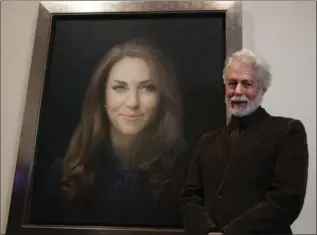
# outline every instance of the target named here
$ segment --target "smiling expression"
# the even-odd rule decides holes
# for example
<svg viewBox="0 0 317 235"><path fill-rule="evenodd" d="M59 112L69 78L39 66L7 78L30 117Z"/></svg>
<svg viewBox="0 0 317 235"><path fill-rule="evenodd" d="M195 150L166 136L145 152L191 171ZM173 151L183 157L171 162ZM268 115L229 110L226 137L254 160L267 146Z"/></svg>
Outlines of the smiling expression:
<svg viewBox="0 0 317 235"><path fill-rule="evenodd" d="M253 68L248 64L244 62L240 61L233 61L228 69L227 73L226 82L226 102L228 105L229 110L232 115L239 116L244 116L249 114L257 108L260 104L262 100L262 95L260 87L258 82L254 79L254 75Z"/></svg>
<svg viewBox="0 0 317 235"><path fill-rule="evenodd" d="M107 111L110 122L111 128L115 128L120 133L124 135L135 135L139 133L151 123L155 116L159 101L159 97L155 83L151 76L151 72L148 64L143 59L130 57L125 57L117 62L112 68L109 75L106 87L105 98L105 102L107 107Z"/></svg>

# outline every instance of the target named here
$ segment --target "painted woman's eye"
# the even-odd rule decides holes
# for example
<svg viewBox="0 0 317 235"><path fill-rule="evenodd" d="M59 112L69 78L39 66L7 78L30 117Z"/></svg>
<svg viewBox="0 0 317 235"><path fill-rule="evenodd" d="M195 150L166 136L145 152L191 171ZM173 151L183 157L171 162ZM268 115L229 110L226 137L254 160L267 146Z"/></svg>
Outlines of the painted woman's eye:
<svg viewBox="0 0 317 235"><path fill-rule="evenodd" d="M156 86L152 84L148 84L144 86L144 90L145 89L150 92L155 92L156 90Z"/></svg>
<svg viewBox="0 0 317 235"><path fill-rule="evenodd" d="M122 92L126 90L126 87L123 85L115 85L111 88L114 90L118 92Z"/></svg>
<svg viewBox="0 0 317 235"><path fill-rule="evenodd" d="M147 84L142 84L140 85L140 89L145 90L147 92L155 92L157 89L155 85L150 83L145 83Z"/></svg>

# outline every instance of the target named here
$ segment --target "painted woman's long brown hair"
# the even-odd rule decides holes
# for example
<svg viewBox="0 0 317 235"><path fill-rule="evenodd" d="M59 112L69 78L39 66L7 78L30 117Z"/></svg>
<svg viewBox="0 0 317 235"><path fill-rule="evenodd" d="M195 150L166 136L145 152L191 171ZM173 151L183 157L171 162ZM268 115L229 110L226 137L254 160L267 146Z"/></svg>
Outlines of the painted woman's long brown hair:
<svg viewBox="0 0 317 235"><path fill-rule="evenodd" d="M85 195L94 183L96 179L98 160L93 157L96 151L101 148L100 144L102 140L109 140L109 121L104 107L105 103L105 92L108 76L113 66L120 60L125 57L135 57L143 59L150 67L151 73L156 83L160 100L154 128L150 138L142 138L136 145L138 155L135 159L133 167L142 175L147 178L155 184L160 182L160 172L171 165L176 145L180 138L181 132L181 100L174 72L172 67L163 56L161 52L152 45L147 42L139 40L136 40L113 46L108 53L103 57L93 73L90 84L87 90L83 104L80 121L71 139L64 161L62 172L62 189L68 199L76 199Z"/></svg>

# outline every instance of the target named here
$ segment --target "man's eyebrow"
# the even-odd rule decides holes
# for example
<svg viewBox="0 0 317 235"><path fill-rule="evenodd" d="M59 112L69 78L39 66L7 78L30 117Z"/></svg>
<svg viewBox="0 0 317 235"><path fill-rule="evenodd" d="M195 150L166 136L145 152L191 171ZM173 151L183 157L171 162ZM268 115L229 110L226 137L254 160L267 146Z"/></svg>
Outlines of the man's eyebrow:
<svg viewBox="0 0 317 235"><path fill-rule="evenodd" d="M252 79L251 79L245 78L247 79L243 79L242 82L247 82L252 83L256 82Z"/></svg>

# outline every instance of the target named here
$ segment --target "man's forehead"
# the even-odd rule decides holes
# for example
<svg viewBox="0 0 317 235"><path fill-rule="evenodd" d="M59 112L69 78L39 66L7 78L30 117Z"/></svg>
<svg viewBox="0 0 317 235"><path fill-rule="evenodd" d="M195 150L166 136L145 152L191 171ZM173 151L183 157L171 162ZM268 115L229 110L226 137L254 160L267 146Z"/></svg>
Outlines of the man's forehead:
<svg viewBox="0 0 317 235"><path fill-rule="evenodd" d="M254 82L256 80L251 77L248 77L234 76L228 76L227 79L228 80L244 81Z"/></svg>
<svg viewBox="0 0 317 235"><path fill-rule="evenodd" d="M254 80L254 77L252 72L241 71L237 70L232 70L228 72L227 77L228 79L232 79L247 80Z"/></svg>
<svg viewBox="0 0 317 235"><path fill-rule="evenodd" d="M234 62L233 60L229 66L228 70L231 71L229 70L244 72L253 72L253 66L248 63L244 61L234 60Z"/></svg>
<svg viewBox="0 0 317 235"><path fill-rule="evenodd" d="M229 79L231 79L236 78L234 79L253 80L254 78L254 72L252 66L244 62L238 61L233 61L228 68L227 77Z"/></svg>

